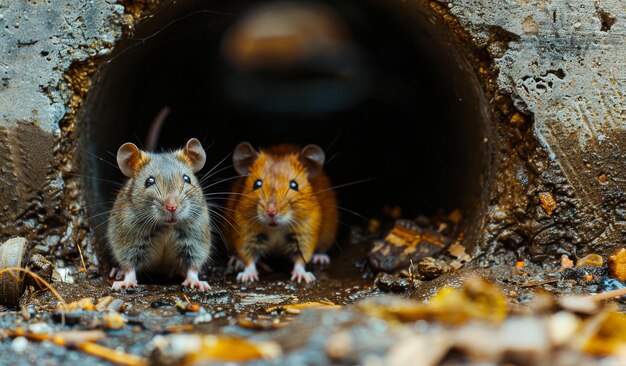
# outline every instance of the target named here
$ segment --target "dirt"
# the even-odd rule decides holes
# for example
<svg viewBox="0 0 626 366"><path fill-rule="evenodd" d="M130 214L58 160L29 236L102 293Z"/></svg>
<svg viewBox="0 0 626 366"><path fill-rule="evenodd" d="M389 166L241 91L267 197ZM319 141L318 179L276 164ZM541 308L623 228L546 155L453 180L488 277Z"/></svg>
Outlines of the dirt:
<svg viewBox="0 0 626 366"><path fill-rule="evenodd" d="M334 351L328 349L328 337L347 332L364 343L340 357L352 357L356 363L369 353L384 355L404 337L386 323L374 320L359 313L357 304L376 298L392 303L396 297L427 302L444 287L461 289L469 278L481 277L498 286L512 308L530 307L539 288L554 294L594 293L624 287L622 283L609 279L607 266L563 269L556 263L542 267L531 263L504 263L493 267L478 257L464 268L446 273L433 280L420 280L418 275L376 274L367 266L367 255L371 247L371 241L352 243L347 239L332 252L332 264L327 268L312 268L318 280L310 284L298 284L289 280L289 263L279 258L268 262L274 269L272 273L262 272L259 283L243 284L235 282L235 274L222 264L215 265L207 276L213 290L204 293L182 288L178 281L165 278L141 278L139 288L118 292L110 291L110 284L96 272L74 272L75 283L53 281L53 286L67 303L90 297L94 302L109 295L124 302L123 314L128 323L120 329L106 331L106 335L98 344L130 354L146 357L152 363L166 363L168 359L153 350L155 337L176 334L206 334L235 336L254 341L270 341L280 344L284 356L275 361L279 364L329 364ZM43 322L48 325L47 332L63 330L77 331L103 328L103 312L82 310L66 312L63 317L55 308L60 301L49 291L34 291L23 295L20 309L3 312L0 317L0 327L10 332L20 328L32 330ZM5 337L0 346L4 362L34 364L66 364L74 361L86 365L105 365L109 362L76 349L47 342L29 341L26 352L14 337ZM316 303L329 307L337 305L344 309L337 312L318 310L292 310L288 304ZM431 322L427 324L435 330L439 325Z"/></svg>

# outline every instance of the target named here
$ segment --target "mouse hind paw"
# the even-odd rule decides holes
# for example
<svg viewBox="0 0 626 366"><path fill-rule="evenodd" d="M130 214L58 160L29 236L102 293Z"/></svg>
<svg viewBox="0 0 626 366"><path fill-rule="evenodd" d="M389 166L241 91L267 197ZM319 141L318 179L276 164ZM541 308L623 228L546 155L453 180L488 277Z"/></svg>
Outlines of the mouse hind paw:
<svg viewBox="0 0 626 366"><path fill-rule="evenodd" d="M319 254L314 254L312 260L313 264L324 266L329 265L331 261L329 256L327 254L317 253Z"/></svg>

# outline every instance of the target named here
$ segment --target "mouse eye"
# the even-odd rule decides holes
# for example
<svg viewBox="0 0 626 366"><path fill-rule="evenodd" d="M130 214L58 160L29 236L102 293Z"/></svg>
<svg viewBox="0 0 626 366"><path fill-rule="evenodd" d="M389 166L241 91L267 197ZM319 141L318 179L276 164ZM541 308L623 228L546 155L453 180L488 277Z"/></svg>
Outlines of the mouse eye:
<svg viewBox="0 0 626 366"><path fill-rule="evenodd" d="M300 190L299 189L298 183L295 180L291 180L289 184L289 187L294 190L296 191Z"/></svg>
<svg viewBox="0 0 626 366"><path fill-rule="evenodd" d="M191 183L191 180L189 176L185 174L184 176L183 174L183 178L184 182L189 183Z"/></svg>
<svg viewBox="0 0 626 366"><path fill-rule="evenodd" d="M155 184L156 182L154 177L151 176L147 178L145 182L145 187L147 188Z"/></svg>
<svg viewBox="0 0 626 366"><path fill-rule="evenodd" d="M262 181L261 179L257 179L253 184L253 190L254 190L258 189L262 187Z"/></svg>

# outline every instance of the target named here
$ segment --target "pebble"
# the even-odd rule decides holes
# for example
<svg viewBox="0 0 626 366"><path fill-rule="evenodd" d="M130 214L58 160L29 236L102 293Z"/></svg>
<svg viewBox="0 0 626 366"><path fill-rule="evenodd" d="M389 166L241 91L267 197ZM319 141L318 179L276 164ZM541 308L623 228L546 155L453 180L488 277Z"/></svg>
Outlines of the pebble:
<svg viewBox="0 0 626 366"><path fill-rule="evenodd" d="M21 336L17 337L12 341L11 346L12 350L17 353L23 353L28 348L29 342L25 337Z"/></svg>

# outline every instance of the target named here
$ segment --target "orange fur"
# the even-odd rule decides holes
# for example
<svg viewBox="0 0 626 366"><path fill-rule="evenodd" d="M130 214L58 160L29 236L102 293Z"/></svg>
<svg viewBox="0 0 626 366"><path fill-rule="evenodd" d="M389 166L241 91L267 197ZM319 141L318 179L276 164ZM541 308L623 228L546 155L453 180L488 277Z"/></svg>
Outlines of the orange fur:
<svg viewBox="0 0 626 366"><path fill-rule="evenodd" d="M300 157L300 149L292 145L279 145L261 151L250 167L248 175L237 179L232 186L232 194L227 204L228 222L225 226L229 248L235 251L247 266L258 259L257 253L267 248L255 248L255 238L260 234L266 234L273 229L258 220L258 215L263 215L269 202L275 201L279 213L283 215L291 215L291 223L288 230L296 236L304 262L308 264L314 252L325 253L334 242L338 226L338 213L335 193L332 189L328 177L322 172L309 180L307 168ZM296 180L299 186L298 191L291 189L289 185L292 179ZM254 190L253 185L258 178L264 182L261 188ZM299 257L293 257L294 261L301 261ZM276 248L280 252L282 248Z"/></svg>

